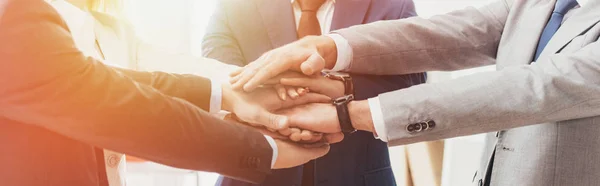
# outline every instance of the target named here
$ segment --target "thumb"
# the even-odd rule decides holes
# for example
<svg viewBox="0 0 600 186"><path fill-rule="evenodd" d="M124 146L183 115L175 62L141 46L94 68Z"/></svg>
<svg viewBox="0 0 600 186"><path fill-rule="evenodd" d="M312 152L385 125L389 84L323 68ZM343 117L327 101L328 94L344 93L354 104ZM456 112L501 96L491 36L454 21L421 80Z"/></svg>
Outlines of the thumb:
<svg viewBox="0 0 600 186"><path fill-rule="evenodd" d="M305 62L302 63L300 67L302 72L306 75L312 75L315 73L322 71L325 67L325 60L317 51L310 56L308 58Z"/></svg>
<svg viewBox="0 0 600 186"><path fill-rule="evenodd" d="M330 148L330 145L326 144L323 145L318 147L307 148L301 147L302 148L304 152L301 152L300 155L303 156L305 156L301 158L309 161L315 159L319 158L325 155L329 152Z"/></svg>
<svg viewBox="0 0 600 186"><path fill-rule="evenodd" d="M278 154L277 158L273 167L275 169L288 168L293 167L304 164L311 160L316 159L325 155L329 152L330 148L329 145L325 145L317 146L310 148L303 147L298 144L275 139L277 146L278 150Z"/></svg>
<svg viewBox="0 0 600 186"><path fill-rule="evenodd" d="M266 127L277 130L288 128L289 124L289 120L287 116L275 114L265 110L262 111L257 114L256 119L258 120L254 122L262 124Z"/></svg>

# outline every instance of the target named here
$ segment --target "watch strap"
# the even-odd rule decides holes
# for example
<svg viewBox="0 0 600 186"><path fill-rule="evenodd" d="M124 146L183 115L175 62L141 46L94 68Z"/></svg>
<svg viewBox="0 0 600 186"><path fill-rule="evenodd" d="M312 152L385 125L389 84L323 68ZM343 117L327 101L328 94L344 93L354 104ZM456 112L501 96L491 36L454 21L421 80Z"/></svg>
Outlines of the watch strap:
<svg viewBox="0 0 600 186"><path fill-rule="evenodd" d="M351 95L347 95L345 96L334 100L333 103L336 107L337 112L338 120L340 124L341 131L344 133L352 133L356 131L356 130L352 125L352 124L348 107L348 103L354 99L355 98Z"/></svg>

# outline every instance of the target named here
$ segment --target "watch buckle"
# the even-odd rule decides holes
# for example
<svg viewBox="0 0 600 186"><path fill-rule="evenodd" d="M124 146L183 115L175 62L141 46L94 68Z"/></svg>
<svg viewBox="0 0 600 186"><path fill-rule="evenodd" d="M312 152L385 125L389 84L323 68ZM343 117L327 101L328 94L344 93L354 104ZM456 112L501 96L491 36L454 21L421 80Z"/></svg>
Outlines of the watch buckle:
<svg viewBox="0 0 600 186"><path fill-rule="evenodd" d="M346 95L335 99L333 100L333 104L338 104L348 102L354 100L354 95L350 94L351 95Z"/></svg>

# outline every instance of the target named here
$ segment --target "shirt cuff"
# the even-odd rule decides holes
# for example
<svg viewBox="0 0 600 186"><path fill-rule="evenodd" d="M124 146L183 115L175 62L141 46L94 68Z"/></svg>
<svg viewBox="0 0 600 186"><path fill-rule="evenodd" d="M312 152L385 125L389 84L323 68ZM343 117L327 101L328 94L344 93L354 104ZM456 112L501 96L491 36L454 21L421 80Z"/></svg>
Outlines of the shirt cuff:
<svg viewBox="0 0 600 186"><path fill-rule="evenodd" d="M327 36L334 40L337 50L337 60L334 67L330 70L333 71L343 71L348 70L350 64L353 57L353 52L351 47L347 40L340 35L338 34L328 34Z"/></svg>
<svg viewBox="0 0 600 186"><path fill-rule="evenodd" d="M369 105L375 130L375 132L380 140L385 141L383 142L388 142L387 130L385 124L383 117L383 114L381 109L380 102L378 97L374 97L369 99L368 100Z"/></svg>
<svg viewBox="0 0 600 186"><path fill-rule="evenodd" d="M271 147L273 151L272 155L271 168L273 168L275 163L277 159L278 153L278 149L276 144L273 138L269 136L265 135L264 135L266 139Z"/></svg>
<svg viewBox="0 0 600 186"><path fill-rule="evenodd" d="M212 78L211 81L211 93L209 111L212 114L220 113L218 112L221 111L222 95L222 82L215 78Z"/></svg>

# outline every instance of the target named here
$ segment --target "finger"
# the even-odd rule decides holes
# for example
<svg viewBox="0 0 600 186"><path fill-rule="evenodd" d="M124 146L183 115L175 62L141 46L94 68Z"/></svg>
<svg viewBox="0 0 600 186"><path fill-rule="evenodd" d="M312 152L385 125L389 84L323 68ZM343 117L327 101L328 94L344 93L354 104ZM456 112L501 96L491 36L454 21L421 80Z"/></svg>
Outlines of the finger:
<svg viewBox="0 0 600 186"><path fill-rule="evenodd" d="M292 128L290 129L291 133L289 137L289 139L295 142L297 142L301 140L302 139L301 136L301 130L296 128Z"/></svg>
<svg viewBox="0 0 600 186"><path fill-rule="evenodd" d="M301 140L304 141L308 141L312 139L313 137L313 133L312 135L311 131L307 130L302 130L300 134Z"/></svg>
<svg viewBox="0 0 600 186"><path fill-rule="evenodd" d="M241 76L238 81L231 85L234 90L245 90L243 88L248 81L257 73L257 70L255 69L251 69L253 70L248 70L243 72L241 75Z"/></svg>
<svg viewBox="0 0 600 186"><path fill-rule="evenodd" d="M301 65L301 71L306 75L310 75L314 74L323 70L325 66L325 61L323 57L317 52L315 52L304 62Z"/></svg>
<svg viewBox="0 0 600 186"><path fill-rule="evenodd" d="M281 100L285 101L287 98L286 88L282 85L281 84L277 84L275 85L274 86L275 90L276 88L277 93Z"/></svg>
<svg viewBox="0 0 600 186"><path fill-rule="evenodd" d="M253 123L246 123L250 126L255 127L263 127L264 125Z"/></svg>
<svg viewBox="0 0 600 186"><path fill-rule="evenodd" d="M303 105L309 103L330 103L332 99L327 96L321 94L315 93L307 93L307 94L296 99L291 102L285 102L283 108L288 108L294 106Z"/></svg>
<svg viewBox="0 0 600 186"><path fill-rule="evenodd" d="M301 96L302 96L309 92L309 89L301 87L298 87L296 90L297 93Z"/></svg>
<svg viewBox="0 0 600 186"><path fill-rule="evenodd" d="M243 89L248 92L252 91L259 86L264 82L289 69L290 68L286 66L286 63L277 61L269 64L261 68L248 80L244 84Z"/></svg>
<svg viewBox="0 0 600 186"><path fill-rule="evenodd" d="M344 134L342 133L332 133L330 134L325 134L324 137L326 142L332 144L341 142L344 138Z"/></svg>
<svg viewBox="0 0 600 186"><path fill-rule="evenodd" d="M311 139L310 139L305 142L310 143L315 143L320 141L324 141L323 134L323 133L312 132L312 136Z"/></svg>
<svg viewBox="0 0 600 186"><path fill-rule="evenodd" d="M286 128L278 130L279 133L284 136L288 136L291 135L291 132L289 128Z"/></svg>
<svg viewBox="0 0 600 186"><path fill-rule="evenodd" d="M237 76L243 72L245 68L243 67L241 68L239 68L233 71L229 74L230 77Z"/></svg>
<svg viewBox="0 0 600 186"><path fill-rule="evenodd" d="M259 123L264 125L265 127L270 128L277 130L283 129L288 127L289 125L289 120L286 116L275 114L265 110L260 111L256 114L259 114L253 117L257 120L256 121L252 121L252 123Z"/></svg>
<svg viewBox="0 0 600 186"><path fill-rule="evenodd" d="M303 144L302 146L306 148L317 148L322 147L328 145L328 143L324 142L320 141L322 142L308 143L310 144Z"/></svg>
<svg viewBox="0 0 600 186"><path fill-rule="evenodd" d="M280 83L280 78L272 78L268 80L263 83L265 85L271 85L280 84L279 81Z"/></svg>
<svg viewBox="0 0 600 186"><path fill-rule="evenodd" d="M238 80L242 77L241 74L237 74L239 75L234 76L229 79L230 84L234 84L238 81L240 81Z"/></svg>
<svg viewBox="0 0 600 186"><path fill-rule="evenodd" d="M325 155L329 152L330 148L330 145L324 144L323 145L310 148L303 148L307 151L306 152L301 154L302 155L304 155L306 159L310 159L311 160L316 159Z"/></svg>
<svg viewBox="0 0 600 186"><path fill-rule="evenodd" d="M289 98L295 99L299 97L299 94L297 93L295 88L293 87L286 87L287 91L287 94L291 97Z"/></svg>
<svg viewBox="0 0 600 186"><path fill-rule="evenodd" d="M273 132L268 130L264 128L255 128L264 135L266 135L270 136L275 139L287 140L289 138L286 136L284 136L276 132Z"/></svg>
<svg viewBox="0 0 600 186"><path fill-rule="evenodd" d="M320 92L320 87L316 80L313 79L308 77L300 77L298 78L283 78L280 80L280 84L287 86L300 87L304 89L311 89L315 91L316 92ZM308 92L309 91L305 92L308 93Z"/></svg>

